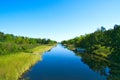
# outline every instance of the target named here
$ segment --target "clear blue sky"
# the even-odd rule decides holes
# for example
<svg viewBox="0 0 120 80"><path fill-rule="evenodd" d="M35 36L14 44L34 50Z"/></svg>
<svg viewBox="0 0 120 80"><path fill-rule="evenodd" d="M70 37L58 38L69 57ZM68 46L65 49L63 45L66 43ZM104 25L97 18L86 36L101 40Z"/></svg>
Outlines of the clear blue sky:
<svg viewBox="0 0 120 80"><path fill-rule="evenodd" d="M120 24L120 0L0 0L0 31L7 33L10 33L16 35L26 36L36 38L48 38L59 41L68 39L73 38L77 36L92 32L93 32L98 28L102 26L106 27L106 29L113 28L114 24Z"/></svg>

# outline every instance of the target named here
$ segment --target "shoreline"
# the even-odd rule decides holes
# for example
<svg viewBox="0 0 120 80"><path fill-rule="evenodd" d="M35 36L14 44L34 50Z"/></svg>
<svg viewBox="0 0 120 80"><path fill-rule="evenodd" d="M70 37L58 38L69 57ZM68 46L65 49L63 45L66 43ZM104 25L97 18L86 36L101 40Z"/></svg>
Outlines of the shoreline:
<svg viewBox="0 0 120 80"><path fill-rule="evenodd" d="M55 45L41 45L37 47L36 47L30 50L32 51L31 53L21 52L14 54L7 55L3 56L0 56L0 65L1 63L0 68L0 73L1 71L0 76L0 80L19 80L23 74L25 74L28 70L29 72L29 69L33 66L39 61L42 59L42 54L47 51L53 48ZM36 53L38 54L33 54ZM8 66L9 64L9 68Z"/></svg>
<svg viewBox="0 0 120 80"><path fill-rule="evenodd" d="M29 68L23 72L17 80L24 80L22 77L27 72L36 64L40 61L42 60L42 55L47 51L51 50L54 46L49 46L48 44L47 46L46 45L43 45L45 49L44 51L41 51L41 49L43 50L42 48L40 48L41 46L39 46L33 49L33 53L31 54L39 56L40 60L37 61L33 65L29 66ZM48 48L47 46L49 46ZM46 46L46 49L45 46ZM40 49L38 50L38 49ZM35 51L34 51L35 50Z"/></svg>

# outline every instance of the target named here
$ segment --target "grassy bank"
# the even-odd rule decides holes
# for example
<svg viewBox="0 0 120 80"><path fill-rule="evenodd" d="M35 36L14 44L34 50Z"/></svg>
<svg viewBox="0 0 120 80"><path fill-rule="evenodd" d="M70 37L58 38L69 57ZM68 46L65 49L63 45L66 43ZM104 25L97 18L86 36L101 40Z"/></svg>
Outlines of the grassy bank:
<svg viewBox="0 0 120 80"><path fill-rule="evenodd" d="M43 46L39 46L37 47L32 50L32 53L42 55L42 53L49 50L56 45L41 45Z"/></svg>
<svg viewBox="0 0 120 80"><path fill-rule="evenodd" d="M38 61L42 59L41 58L40 56L42 55L42 53L52 48L54 46L52 45L53 46L49 45L43 45L39 46L31 50L31 53L20 52L20 53L5 55L0 56L0 80L16 80L27 70ZM40 54L40 55L36 55L36 54Z"/></svg>

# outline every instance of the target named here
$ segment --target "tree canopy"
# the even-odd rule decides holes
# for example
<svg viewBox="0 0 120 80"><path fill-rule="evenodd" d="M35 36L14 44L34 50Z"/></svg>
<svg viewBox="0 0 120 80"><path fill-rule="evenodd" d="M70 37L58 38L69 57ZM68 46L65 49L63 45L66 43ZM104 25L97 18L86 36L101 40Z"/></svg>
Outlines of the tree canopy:
<svg viewBox="0 0 120 80"><path fill-rule="evenodd" d="M26 51L26 50L34 47L38 45L47 44L53 44L57 42L49 39L34 38L25 37L21 36L15 36L12 34L5 34L2 32L0 32L0 55L3 54L14 53L15 52L22 51Z"/></svg>
<svg viewBox="0 0 120 80"><path fill-rule="evenodd" d="M115 25L113 29L106 30L104 27L101 27L101 29L99 29L93 33L87 34L83 36L78 37L68 40L62 41L62 44L69 46L69 45L73 45L75 47L81 47L86 49L87 51L87 53L91 54L95 54L104 56L108 58L113 61L118 62L120 61L120 51L119 53L120 49L120 25Z"/></svg>

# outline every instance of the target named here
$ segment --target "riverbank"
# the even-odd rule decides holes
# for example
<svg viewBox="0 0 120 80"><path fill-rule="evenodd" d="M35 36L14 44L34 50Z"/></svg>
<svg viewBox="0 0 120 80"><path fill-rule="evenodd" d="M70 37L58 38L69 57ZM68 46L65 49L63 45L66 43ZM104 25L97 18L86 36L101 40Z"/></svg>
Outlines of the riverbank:
<svg viewBox="0 0 120 80"><path fill-rule="evenodd" d="M96 66L92 60L97 59L97 61L95 61L100 63L97 65L101 65L99 66L106 64L106 62L102 61L104 62L102 65L101 60L98 60L97 57L96 57L91 60L88 60L92 58L92 55L91 57L89 56L84 59L80 56L77 55L77 54L70 50L65 48L63 45L59 44L58 45L48 52L44 54L43 59L43 61L40 61L29 70L31 71L29 71L23 75L21 79L19 80L91 80L89 79L98 80L106 80L106 74L105 76L102 74L98 74L100 73L93 70L90 67L89 69L89 65L85 64L88 62L85 63L85 61L83 63L83 59L84 60L91 61L90 63L92 63L91 65L95 66L96 68ZM107 68L103 66L101 67L104 67L100 69L103 69L101 72L105 71L104 68Z"/></svg>
<svg viewBox="0 0 120 80"><path fill-rule="evenodd" d="M97 49L96 50L94 49L90 52L87 50L83 48L77 47L76 47L73 45L64 45L63 43L64 46L70 50L74 51L78 53L85 53L90 54L101 57L106 58L108 58L108 55L112 54L111 53L110 48L108 47L102 46L104 47L100 47ZM78 50L77 51L77 49L78 49ZM79 50L80 49L82 50Z"/></svg>
<svg viewBox="0 0 120 80"><path fill-rule="evenodd" d="M102 74L106 76L107 74L107 80L120 80L120 69L119 71L120 64L109 59L108 56L109 55L104 55L104 53L98 53L100 54L91 53L93 54L89 53L85 53L75 52L77 56L78 56L82 57L82 61L88 65L92 70L97 71L101 74ZM69 50L73 50L74 52L75 47L73 46L65 45ZM104 71L104 74L103 73Z"/></svg>
<svg viewBox="0 0 120 80"><path fill-rule="evenodd" d="M0 56L0 80L18 80L19 77L27 70L33 65L40 60L41 60L41 57L44 52L49 50L56 45L42 45L40 46L39 46L31 50L30 49L30 53L25 52L21 52L13 54L5 55Z"/></svg>

